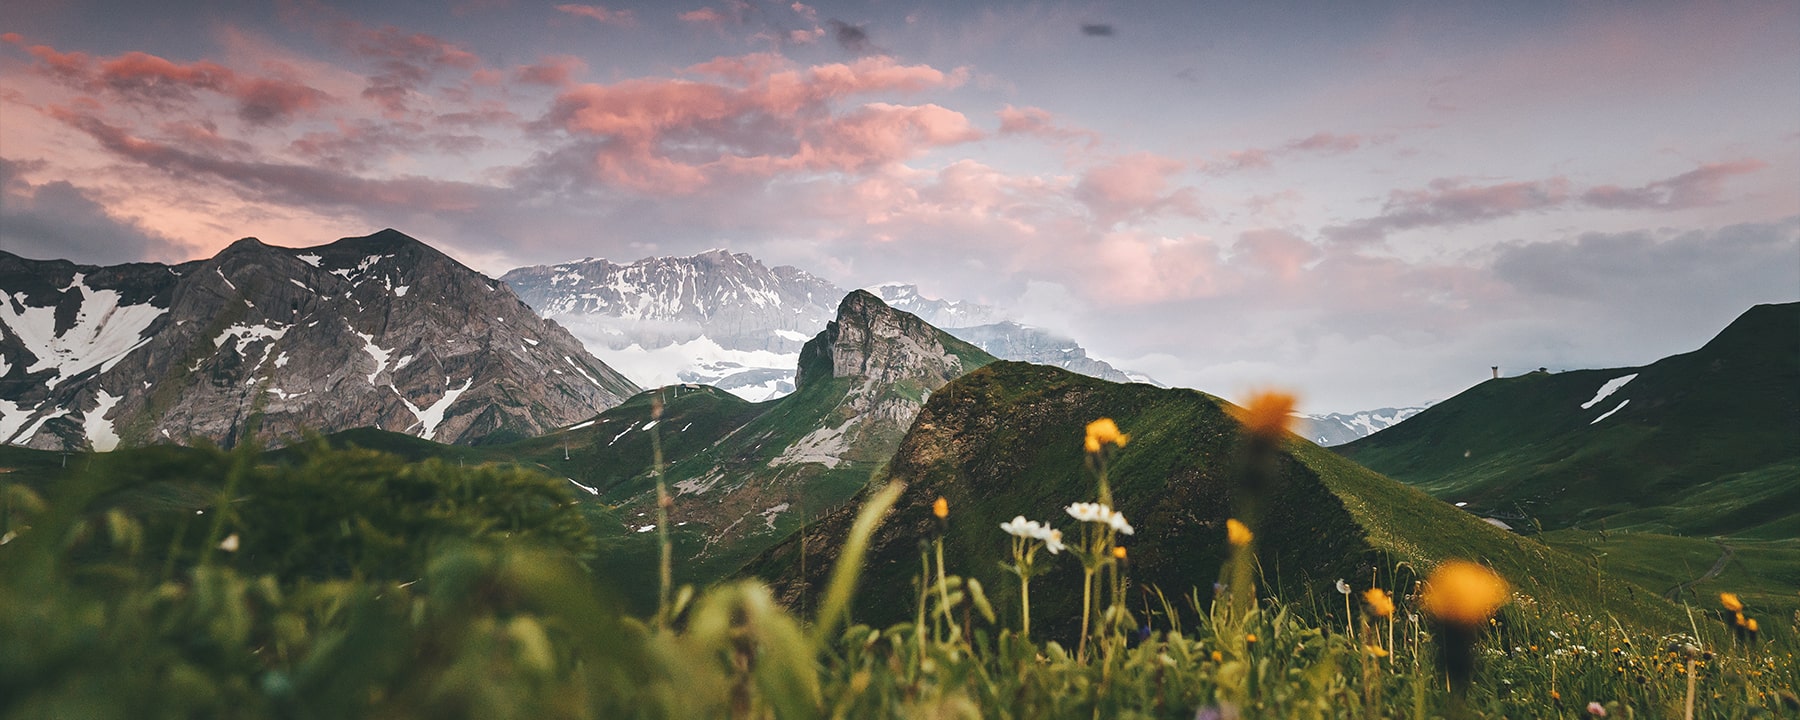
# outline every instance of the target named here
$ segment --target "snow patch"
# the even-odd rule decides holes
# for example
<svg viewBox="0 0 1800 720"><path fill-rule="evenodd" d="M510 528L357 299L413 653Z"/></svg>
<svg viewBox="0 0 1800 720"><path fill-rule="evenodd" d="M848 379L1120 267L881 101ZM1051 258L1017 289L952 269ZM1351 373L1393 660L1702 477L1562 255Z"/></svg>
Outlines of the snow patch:
<svg viewBox="0 0 1800 720"><path fill-rule="evenodd" d="M657 528L655 524L651 524L643 526L637 528L635 532L641 533L645 533L653 531Z"/></svg>
<svg viewBox="0 0 1800 720"><path fill-rule="evenodd" d="M12 438L31 418L38 408L34 407L24 407L11 400L0 400L0 441L10 442Z"/></svg>
<svg viewBox="0 0 1800 720"><path fill-rule="evenodd" d="M811 336L795 331L778 329L773 331L773 334L781 338L798 342L805 342L811 339Z"/></svg>
<svg viewBox="0 0 1800 720"><path fill-rule="evenodd" d="M395 297L404 297L410 289L408 285L395 286L392 291Z"/></svg>
<svg viewBox="0 0 1800 720"><path fill-rule="evenodd" d="M419 437L429 440L433 439L437 428L443 420L446 412L457 399L472 386L473 378L468 378L459 388L447 389L441 398L430 406L422 409L414 405L402 395L400 399L416 418L421 428ZM398 396L398 390L394 389Z"/></svg>
<svg viewBox="0 0 1800 720"><path fill-rule="evenodd" d="M597 422L594 420L591 420L573 425L567 428L567 430L577 430L592 426Z"/></svg>
<svg viewBox="0 0 1800 720"><path fill-rule="evenodd" d="M83 414L83 430L93 450L99 452L113 451L118 445L120 441L113 424L104 417L122 398L118 396L112 396L104 390L98 390L96 407Z"/></svg>
<svg viewBox="0 0 1800 720"><path fill-rule="evenodd" d="M565 356L565 360L580 374L597 388L605 389L603 385L592 376L583 368L570 357Z"/></svg>
<svg viewBox="0 0 1800 720"><path fill-rule="evenodd" d="M790 503L781 503L763 510L760 514L763 518L768 529L772 531L775 530L775 522L780 513L784 512L790 509Z"/></svg>
<svg viewBox="0 0 1800 720"><path fill-rule="evenodd" d="M228 338L235 340L235 351L242 356L246 345L261 341L274 341L282 338L291 326L277 327L264 324L250 325L237 324L230 327L221 332L214 340L216 347L222 348Z"/></svg>
<svg viewBox="0 0 1800 720"><path fill-rule="evenodd" d="M1638 376L1638 373L1633 373L1610 380L1601 386L1593 398L1580 405L1581 409L1589 409L1611 395Z"/></svg>
<svg viewBox="0 0 1800 720"><path fill-rule="evenodd" d="M368 382L373 386L379 374L385 370L392 351L381 348L373 343L373 335L351 331L364 341L364 351L369 354L375 361L377 365L376 370L368 375Z"/></svg>
<svg viewBox="0 0 1800 720"><path fill-rule="evenodd" d="M1606 419L1623 408L1629 403L1629 399L1626 399L1614 408L1591 421L1590 425L1596 424L1601 421Z"/></svg>
<svg viewBox="0 0 1800 720"><path fill-rule="evenodd" d="M0 320L38 361L25 369L28 374L51 368L57 374L46 383L53 388L62 380L96 367L106 372L125 356L148 343L143 331L168 310L148 304L120 305L121 294L112 290L95 290L84 285L82 275L77 273L65 291L80 290L83 299L73 325L60 334L55 332L55 307L28 307L24 293L15 293L12 302L0 302Z"/></svg>
<svg viewBox="0 0 1800 720"><path fill-rule="evenodd" d="M321 256L314 254L302 254L297 256L297 259L314 267L319 267L322 260Z"/></svg>
<svg viewBox="0 0 1800 720"><path fill-rule="evenodd" d="M594 496L598 496L599 492L596 488L585 485L576 481L571 478L564 478L580 489Z"/></svg>
<svg viewBox="0 0 1800 720"><path fill-rule="evenodd" d="M35 436L45 423L51 420L68 415L68 408L60 408L56 410L41 416L35 422L9 441L14 444L27 444Z"/></svg>

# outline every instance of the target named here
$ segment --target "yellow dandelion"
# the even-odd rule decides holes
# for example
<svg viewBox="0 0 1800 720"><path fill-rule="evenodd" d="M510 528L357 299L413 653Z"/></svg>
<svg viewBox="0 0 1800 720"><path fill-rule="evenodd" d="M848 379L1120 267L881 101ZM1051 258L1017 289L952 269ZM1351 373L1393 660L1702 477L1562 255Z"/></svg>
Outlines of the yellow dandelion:
<svg viewBox="0 0 1800 720"><path fill-rule="evenodd" d="M1084 446L1086 451L1090 453L1099 453L1103 446L1110 443L1122 448L1129 442L1129 435L1120 432L1115 422L1109 418L1101 418L1087 424Z"/></svg>
<svg viewBox="0 0 1800 720"><path fill-rule="evenodd" d="M1252 395L1246 407L1233 413L1252 435L1269 439L1280 439L1287 433L1294 420L1295 396L1277 391L1261 391Z"/></svg>
<svg viewBox="0 0 1800 720"><path fill-rule="evenodd" d="M1251 530L1243 522L1231 517L1227 522L1228 540L1230 544L1236 547L1244 547L1251 543L1254 536Z"/></svg>
<svg viewBox="0 0 1800 720"><path fill-rule="evenodd" d="M1223 656L1221 651L1214 650L1211 654L1211 658L1213 662L1217 663L1223 661Z"/></svg>
<svg viewBox="0 0 1800 720"><path fill-rule="evenodd" d="M1369 612L1377 617L1385 618L1391 616L1394 610L1394 605L1390 594L1379 588L1372 588L1364 593Z"/></svg>
<svg viewBox="0 0 1800 720"><path fill-rule="evenodd" d="M1510 599L1510 588L1505 580L1485 566L1468 561L1450 560L1438 566L1427 581L1423 601L1424 608L1431 616L1448 623L1464 626L1474 626L1488 621L1495 611Z"/></svg>
<svg viewBox="0 0 1800 720"><path fill-rule="evenodd" d="M1744 606L1736 593L1723 592L1719 595L1722 606L1727 610L1735 612L1739 612L1743 610Z"/></svg>
<svg viewBox="0 0 1800 720"><path fill-rule="evenodd" d="M1115 546L1112 551L1112 556L1119 560L1123 560L1127 559L1127 549L1123 546Z"/></svg>
<svg viewBox="0 0 1800 720"><path fill-rule="evenodd" d="M1390 653L1385 649L1376 645L1365 645L1364 647L1366 652L1372 657L1377 658L1383 658L1388 657Z"/></svg>
<svg viewBox="0 0 1800 720"><path fill-rule="evenodd" d="M1258 642L1257 635L1253 633L1249 633L1245 639L1246 643L1253 644Z"/></svg>
<svg viewBox="0 0 1800 720"><path fill-rule="evenodd" d="M940 519L946 519L948 514L948 504L946 498L939 496L933 503L932 509L934 516Z"/></svg>
<svg viewBox="0 0 1800 720"><path fill-rule="evenodd" d="M1759 632L1758 624L1755 618L1748 618L1745 623L1745 629L1752 634Z"/></svg>

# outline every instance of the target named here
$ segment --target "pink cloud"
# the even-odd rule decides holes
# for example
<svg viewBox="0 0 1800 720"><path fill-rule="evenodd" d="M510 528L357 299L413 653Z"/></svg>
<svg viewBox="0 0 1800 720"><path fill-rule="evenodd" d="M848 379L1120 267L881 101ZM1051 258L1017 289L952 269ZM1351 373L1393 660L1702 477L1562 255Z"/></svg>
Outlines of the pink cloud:
<svg viewBox="0 0 1800 720"><path fill-rule="evenodd" d="M1202 215L1192 187L1170 188L1174 176L1187 168L1181 161L1141 151L1088 169L1075 190L1075 197L1089 207L1102 226L1108 226L1129 219L1165 212L1194 216Z"/></svg>
<svg viewBox="0 0 1800 720"><path fill-rule="evenodd" d="M719 25L723 24L726 18L714 8L701 8L694 10L683 12L677 15L679 20L690 23Z"/></svg>
<svg viewBox="0 0 1800 720"><path fill-rule="evenodd" d="M1201 236L1168 237L1149 233L1123 231L1105 233L1090 250L1091 256L1084 258L1096 271L1098 300L1107 305L1133 305L1210 296L1218 293L1220 264L1217 248L1209 239Z"/></svg>
<svg viewBox="0 0 1800 720"><path fill-rule="evenodd" d="M567 55L558 55L545 58L536 64L520 67L514 74L514 78L521 83L558 87L569 86L576 76L586 72L588 68L587 64L579 58Z"/></svg>
<svg viewBox="0 0 1800 720"><path fill-rule="evenodd" d="M629 27L635 25L635 16L631 9L613 10L601 6L572 4L555 5L555 10L575 16L589 18L605 24Z"/></svg>
<svg viewBox="0 0 1800 720"><path fill-rule="evenodd" d="M297 81L284 78L244 74L210 61L179 63L135 50L116 57L96 59L84 53L61 53L47 46L35 45L26 49L38 62L33 68L44 75L84 92L107 93L131 103L141 103L164 110L175 104L193 101L198 92L210 92L230 99L236 106L239 117L254 126L282 123L320 108L331 99L326 93ZM7 42L22 43L23 39L11 33Z"/></svg>
<svg viewBox="0 0 1800 720"><path fill-rule="evenodd" d="M1273 229L1254 229L1240 234L1234 249L1237 256L1241 257L1259 274L1292 284L1302 276L1307 265L1321 258L1323 254L1319 248L1290 232Z"/></svg>
<svg viewBox="0 0 1800 720"><path fill-rule="evenodd" d="M1752 173L1767 167L1766 163L1753 159L1706 164L1694 170L1635 188L1626 188L1613 185L1595 186L1581 195L1583 201L1596 207L1611 209L1679 209L1718 203L1724 182L1731 177Z"/></svg>
<svg viewBox="0 0 1800 720"><path fill-rule="evenodd" d="M795 69L773 54L714 59L687 69L696 79L635 79L607 85L586 84L569 87L558 96L544 122L575 137L600 140L591 151L596 175L604 181L643 192L693 193L721 175L765 176L798 171L859 171L913 157L932 148L972 141L982 136L962 114L937 105L899 105L874 101L840 111L839 103L853 96L892 93L909 94L961 84L964 72L946 72L927 66L900 66L887 57Z"/></svg>
<svg viewBox="0 0 1800 720"><path fill-rule="evenodd" d="M1424 227L1455 226L1489 221L1532 212L1540 212L1579 206L1613 210L1676 210L1719 203L1725 180L1734 176L1753 173L1767 166L1760 160L1750 159L1707 164L1693 170L1637 187L1602 185L1578 192L1566 178L1557 177L1539 181L1523 181L1486 185L1470 185L1462 179L1443 178L1432 181L1422 190L1392 190L1381 215L1323 229L1324 234L1336 240L1375 241L1392 232Z"/></svg>
<svg viewBox="0 0 1800 720"><path fill-rule="evenodd" d="M1035 107L1017 107L1008 104L996 113L1000 120L999 134L1032 136L1059 142L1080 142L1090 149L1099 146L1101 136L1090 130L1068 127L1059 123L1049 111Z"/></svg>

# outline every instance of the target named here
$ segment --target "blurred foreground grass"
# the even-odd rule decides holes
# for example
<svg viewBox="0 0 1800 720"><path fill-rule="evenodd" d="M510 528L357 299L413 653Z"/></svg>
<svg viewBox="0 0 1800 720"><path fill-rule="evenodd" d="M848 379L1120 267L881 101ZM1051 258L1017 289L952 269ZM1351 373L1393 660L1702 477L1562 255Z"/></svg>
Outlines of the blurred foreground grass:
<svg viewBox="0 0 1800 720"><path fill-rule="evenodd" d="M316 445L276 461L258 452L172 449L125 464L102 456L53 483L0 483L0 718L461 718L804 718L827 717L1167 718L1558 717L1683 717L1714 718L1793 717L1800 713L1792 618L1751 614L1788 632L1751 635L1721 622L1716 602L1694 609L1686 627L1641 629L1598 616L1543 610L1534 598L1517 595L1478 635L1474 680L1465 705L1449 692L1439 660L1442 630L1421 612L1416 587L1390 587L1395 607L1389 615L1359 609L1353 627L1260 592L1238 603L1210 588L1129 593L1126 558L1096 576L1098 609L1085 653L993 623L992 604L1021 600L988 596L950 559L933 566L928 552L913 587L861 588L915 607L914 621L876 629L847 617L864 539L888 512L928 514L934 508L892 507L900 488L870 494L816 617L801 617L778 605L762 582L746 579L678 593L652 617L622 611L610 587L656 580L610 569L565 482L497 466L468 467ZM1032 587L1033 594L1082 593L1083 587ZM1366 608L1360 586L1345 601ZM1157 598L1127 609L1124 597Z"/></svg>

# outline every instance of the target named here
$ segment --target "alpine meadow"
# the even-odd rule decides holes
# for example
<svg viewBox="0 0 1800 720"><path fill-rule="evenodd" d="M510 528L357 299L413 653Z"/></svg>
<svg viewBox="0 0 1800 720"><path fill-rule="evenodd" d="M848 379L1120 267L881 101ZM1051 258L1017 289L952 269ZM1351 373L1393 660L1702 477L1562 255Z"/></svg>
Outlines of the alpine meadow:
<svg viewBox="0 0 1800 720"><path fill-rule="evenodd" d="M0 720L186 718L1259 719L1800 719L1800 84L1800 5L1777 0L1499 5L707 0L592 4L303 0L157 5L87 0L0 9Z"/></svg>

